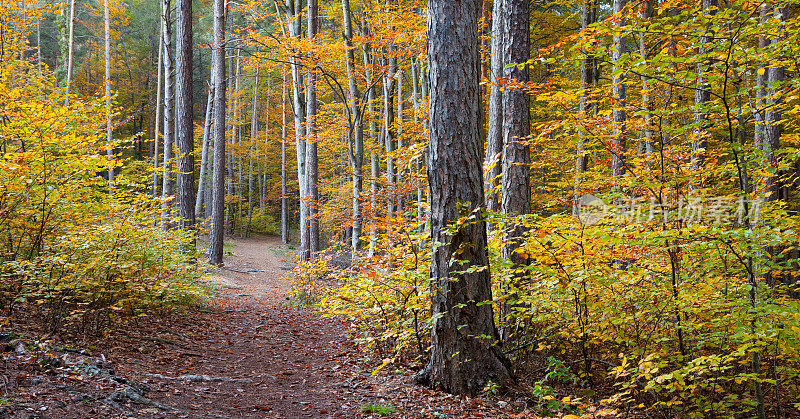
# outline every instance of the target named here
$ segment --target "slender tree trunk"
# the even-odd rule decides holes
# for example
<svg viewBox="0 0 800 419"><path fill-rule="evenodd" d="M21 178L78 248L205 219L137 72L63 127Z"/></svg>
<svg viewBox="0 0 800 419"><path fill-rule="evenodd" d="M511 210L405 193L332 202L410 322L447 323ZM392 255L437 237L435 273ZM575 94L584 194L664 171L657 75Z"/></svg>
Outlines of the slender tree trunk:
<svg viewBox="0 0 800 419"><path fill-rule="evenodd" d="M652 103L650 97L650 77L643 75L641 77L642 91L641 96L643 115L642 114L644 145L644 151L649 158L655 152L653 140L652 115ZM646 62L648 58L647 51L647 47L645 39L646 30L642 30L639 35L639 45L641 58L642 62ZM653 12L654 0L646 0L644 9L642 15L643 20L647 22L652 18Z"/></svg>
<svg viewBox="0 0 800 419"><path fill-rule="evenodd" d="M397 121L395 125L396 127L397 144L395 150L402 149L405 145L403 142L403 117L404 109L403 86L403 70L398 70L395 75L397 86ZM404 214L403 195L404 190L403 186L404 172L404 167L402 165L396 165L396 174L395 178L397 190L395 194L396 204L396 208L398 215L402 216Z"/></svg>
<svg viewBox="0 0 800 419"><path fill-rule="evenodd" d="M202 144L201 158L198 188L195 204L195 213L198 217L202 212L206 189L209 182L208 167L208 163L210 155L209 148L211 140L211 135L210 135L213 111L214 83L212 79L209 86L207 99L206 110L204 120L204 126ZM213 75L214 70L212 67L211 71ZM208 214L203 215L208 216Z"/></svg>
<svg viewBox="0 0 800 419"><path fill-rule="evenodd" d="M626 51L626 37L619 33L626 27L627 19L623 16L628 0L613 0L613 13L620 18L613 20L617 28L614 33L612 43L612 65L613 69L612 88L613 107L612 114L613 125L612 152L612 175L619 178L625 173L626 167L625 157L626 149L626 94L625 79L621 72L620 58Z"/></svg>
<svg viewBox="0 0 800 419"><path fill-rule="evenodd" d="M593 104L589 99L589 89L597 82L598 76L596 57L587 51L581 62L581 89L579 107L580 116L585 119L588 118L594 108ZM572 215L579 215L580 207L581 186L583 175L588 168L588 153L586 149L586 141L590 133L585 130L580 130L579 135L576 153L576 164L575 187L573 198L573 202ZM597 0L584 0L582 4L582 30L586 30L591 25L597 21Z"/></svg>
<svg viewBox="0 0 800 419"><path fill-rule="evenodd" d="M252 103L251 117L250 138L250 143L248 157L248 219L252 219L254 204L253 199L255 195L254 191L255 185L254 172L255 172L253 155L255 151L255 146L258 140L258 127L259 123L258 118L258 88L259 68L257 65L251 101ZM247 232L249 235L249 224L248 222Z"/></svg>
<svg viewBox="0 0 800 419"><path fill-rule="evenodd" d="M214 0L213 12L212 71L213 90L214 140L213 176L211 188L212 192L211 219L211 224L209 242L209 263L220 265L223 260L223 244L225 225L225 191L226 129L225 125L226 111L225 37L224 33L225 23L225 0Z"/></svg>
<svg viewBox="0 0 800 419"><path fill-rule="evenodd" d="M781 66L770 65L764 69L764 76L759 76L759 89L762 112L762 125L760 131L760 142L755 143L761 154L761 166L764 171L771 173L762 179L761 186L764 193L762 200L768 202L780 199L780 185L777 156L779 150L782 131L781 118L782 88L779 84L785 80L785 68ZM773 19L782 24L784 11L782 7L774 6L766 13ZM770 44L781 43L781 37L777 36L771 39L765 39L761 41L764 49Z"/></svg>
<svg viewBox="0 0 800 419"><path fill-rule="evenodd" d="M383 139L386 152L387 203L387 219L391 219L395 214L395 200L397 191L396 172L394 157L396 133L395 130L395 114L394 110L395 88L395 76L397 69L396 59L390 56L388 69L384 77L383 84ZM390 46L390 54L392 53Z"/></svg>
<svg viewBox="0 0 800 419"><path fill-rule="evenodd" d="M258 177L259 179L259 206L261 215L266 214L266 185L267 181L266 164L266 152L268 148L270 137L270 100L272 88L272 84L271 69L268 69L267 86L267 91L268 93L265 98L265 112L264 145L264 158L261 165L261 172Z"/></svg>
<svg viewBox="0 0 800 419"><path fill-rule="evenodd" d="M317 93L316 89L317 73L316 69L312 67L308 71L308 80L306 88L307 94L306 100L307 116L306 151L306 191L308 195L308 201L306 210L308 227L308 246L305 257L309 260L320 250L319 245L318 198L317 182L318 172L317 143ZM315 44L319 27L319 8L317 0L309 0L307 16L308 28L308 40Z"/></svg>
<svg viewBox="0 0 800 419"><path fill-rule="evenodd" d="M504 386L514 380L510 363L503 355L494 322L487 250L486 226L480 214L484 207L482 166L483 160L479 125L480 115L480 71L477 24L480 2L476 0L456 2L445 0L429 0L427 17L428 53L431 92L429 110L430 145L428 163L431 203L431 282L432 324L430 361L415 377L418 382L453 393L475 395L481 392L489 380ZM477 216L474 220L457 226L452 225L461 217L471 213ZM463 263L453 263L454 258Z"/></svg>
<svg viewBox="0 0 800 419"><path fill-rule="evenodd" d="M66 77L66 95L70 95L70 90L74 66L74 36L75 18L76 0L70 0L69 22L68 27L69 32L68 39L68 45L67 52L68 56L67 60ZM69 100L68 96L67 101Z"/></svg>
<svg viewBox="0 0 800 419"><path fill-rule="evenodd" d="M360 93L357 86L356 78L355 59L352 42L353 33L350 4L350 0L342 0L344 35L344 40L346 48L346 64L348 79L349 96L347 105L349 109L348 116L348 131L349 153L352 175L352 239L351 246L353 254L358 251L362 232L363 215L362 214L361 197L363 177L363 156L364 152L363 139L363 120L362 107L360 101Z"/></svg>
<svg viewBox="0 0 800 419"><path fill-rule="evenodd" d="M691 164L692 168L701 172L705 164L705 150L707 146L707 138L709 125L704 108L710 100L711 94L711 87L709 84L707 74L710 61L702 57L710 51L714 37L714 33L711 27L711 23L707 23L706 31L700 38L698 52L701 57L696 67L698 76L697 83L697 88L695 89L693 122L695 126L693 135ZM702 7L704 16L710 16L715 13L712 7L716 6L716 0L702 0ZM701 186L701 182L698 182L690 186L695 187Z"/></svg>
<svg viewBox="0 0 800 419"><path fill-rule="evenodd" d="M424 217L425 216L422 204L424 199L423 184L423 166L421 162L422 158L416 158L414 162L415 166L416 186L416 195L417 221L420 225L420 231L423 231ZM419 82L418 59L413 59L411 70L412 84L413 106L414 111L413 116L413 122L415 127L418 127L419 123L419 97L420 93Z"/></svg>
<svg viewBox="0 0 800 419"><path fill-rule="evenodd" d="M155 110L153 157L153 198L158 197L159 181L159 138L162 103L162 83L163 73L162 69L164 53L163 31L159 31L157 69L156 98Z"/></svg>
<svg viewBox="0 0 800 419"><path fill-rule="evenodd" d="M503 136L503 102L499 82L504 76L505 67L504 44L504 33L503 22L504 0L495 0L493 6L491 35L492 33L490 68L489 80L491 84L489 96L486 155L485 184L487 195L487 209L491 211L498 211L500 207L500 195L499 186L502 174Z"/></svg>
<svg viewBox="0 0 800 419"><path fill-rule="evenodd" d="M114 176L114 157L113 136L112 113L111 90L111 46L110 23L110 17L109 0L104 0L104 15L105 67L105 86L107 121L106 128L106 145L109 163L108 168L109 191L113 194Z"/></svg>
<svg viewBox="0 0 800 419"><path fill-rule="evenodd" d="M162 194L164 201L162 209L162 229L170 228L171 209L173 204L170 200L173 194L173 171L174 117L174 73L172 49L171 0L162 0L162 27L164 43L164 75L165 79L164 88L164 150L162 176Z"/></svg>
<svg viewBox="0 0 800 419"><path fill-rule="evenodd" d="M282 111L281 116L282 120L281 131L281 240L282 244L289 244L289 239L288 201L287 192L286 148L287 132L287 76L285 66L282 69Z"/></svg>
<svg viewBox="0 0 800 419"><path fill-rule="evenodd" d="M379 147L378 142L377 126L375 118L375 101L374 74L372 65L374 59L370 43L365 43L362 52L367 88L367 102L366 113L368 120L368 133L371 144L370 152L370 239L368 253L369 258L373 256L377 243L377 224L376 219L378 215L377 196L378 191L379 165L376 149ZM368 26L364 25L362 35L365 39L369 39L369 30Z"/></svg>
<svg viewBox="0 0 800 419"><path fill-rule="evenodd" d="M304 93L303 80L300 63L302 58L297 51L291 59L291 64L293 95L293 112L295 129L297 174L299 193L299 228L301 259L305 254L302 249L308 249L308 244L306 208L307 204L306 181L306 147L305 143L306 133L306 101ZM288 23L289 35L296 40L300 40L301 34L301 20L302 6L300 0L287 0L285 10Z"/></svg>

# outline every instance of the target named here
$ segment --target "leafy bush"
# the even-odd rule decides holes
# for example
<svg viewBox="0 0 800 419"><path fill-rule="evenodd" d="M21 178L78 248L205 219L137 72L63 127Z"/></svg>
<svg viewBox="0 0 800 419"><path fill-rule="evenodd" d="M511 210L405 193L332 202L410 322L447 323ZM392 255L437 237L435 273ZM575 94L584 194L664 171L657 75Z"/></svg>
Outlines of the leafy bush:
<svg viewBox="0 0 800 419"><path fill-rule="evenodd" d="M190 236L180 231L162 231L155 227L162 202L148 198L144 182L149 182L144 169L121 172L112 186L102 176L104 171L117 165L120 158L108 159L106 149L120 144L107 144L104 136L105 110L104 100L72 98L66 105L62 92L54 89L52 74L40 72L25 61L6 60L0 66L0 132L3 150L0 156L0 285L0 305L5 311L4 323L8 323L18 307L42 312L41 318L53 332L69 323L97 333L117 320L147 313L155 309L197 303L208 292L199 279L198 267L191 262L194 255L185 252Z"/></svg>

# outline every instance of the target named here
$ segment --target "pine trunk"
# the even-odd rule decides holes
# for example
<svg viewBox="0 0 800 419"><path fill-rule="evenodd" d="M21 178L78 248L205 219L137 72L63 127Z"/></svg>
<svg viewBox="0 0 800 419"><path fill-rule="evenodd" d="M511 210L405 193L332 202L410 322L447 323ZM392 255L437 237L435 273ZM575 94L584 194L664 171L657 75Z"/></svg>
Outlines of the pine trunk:
<svg viewBox="0 0 800 419"><path fill-rule="evenodd" d="M482 166L483 162L479 123L480 103L480 70L477 23L481 2L474 0L456 2L445 0L429 0L428 5L427 30L430 86L429 123L430 139L428 165L431 206L431 240L433 252L431 260L432 312L431 351L429 363L417 374L417 381L449 392L474 396L480 393L489 380L504 386L514 380L510 364L501 351L494 322L487 247L486 225L480 214L484 207ZM477 216L473 221L455 226L459 218L471 213ZM463 263L453 263L454 258Z"/></svg>
<svg viewBox="0 0 800 419"><path fill-rule="evenodd" d="M214 142L213 175L211 187L212 193L211 216L211 224L209 242L209 264L222 264L223 258L223 243L225 227L225 191L226 129L225 125L226 109L225 39L224 31L225 25L225 0L214 0L213 23L212 77L214 94L213 99L214 130L213 134Z"/></svg>

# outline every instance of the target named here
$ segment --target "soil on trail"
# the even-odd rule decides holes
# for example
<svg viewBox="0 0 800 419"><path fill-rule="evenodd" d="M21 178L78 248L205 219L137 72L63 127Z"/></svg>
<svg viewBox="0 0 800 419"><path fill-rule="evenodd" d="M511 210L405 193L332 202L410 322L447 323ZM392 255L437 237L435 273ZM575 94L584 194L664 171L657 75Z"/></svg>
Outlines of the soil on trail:
<svg viewBox="0 0 800 419"><path fill-rule="evenodd" d="M169 337L179 346L162 343L133 363L125 363L117 372L147 384L156 391L151 399L180 410L169 416L208 417L360 417L362 404L377 395L363 381L369 379L369 374L349 364L356 355L354 347L345 339L343 326L335 321L322 318L303 308L292 307L286 293L289 289L286 273L293 268L291 253L276 237L233 240L232 255L226 255L225 267L212 272L212 279L221 287L220 294L205 310L185 319L187 323L171 325L169 330L182 334Z"/></svg>
<svg viewBox="0 0 800 419"><path fill-rule="evenodd" d="M398 417L491 417L512 416L507 402L477 398L457 397L411 385L411 370L383 371L374 377L370 373L379 361L369 359L345 337L346 324L314 314L310 309L292 306L286 294L289 289L287 274L293 267L291 250L274 238L232 239L232 254L227 254L225 266L210 273L219 290L208 306L167 314L146 316L116 326L102 337L67 334L29 341L28 349L5 342L0 384L0 417L30 418L343 418L389 416ZM18 322L14 330L26 336L50 336L29 317ZM514 410L528 412L523 401Z"/></svg>

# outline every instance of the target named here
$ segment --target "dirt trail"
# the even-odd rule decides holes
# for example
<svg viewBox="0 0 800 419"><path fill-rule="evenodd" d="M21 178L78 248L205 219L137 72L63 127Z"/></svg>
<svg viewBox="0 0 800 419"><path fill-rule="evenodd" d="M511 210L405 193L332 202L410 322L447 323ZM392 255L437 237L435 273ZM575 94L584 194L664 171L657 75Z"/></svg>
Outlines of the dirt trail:
<svg viewBox="0 0 800 419"><path fill-rule="evenodd" d="M149 385L154 391L150 396L153 400L177 408L179 412L166 414L172 417L274 417L285 418L308 417L359 417L363 404L375 399L366 371L352 365L351 359L357 357L354 347L345 340L342 325L332 320L319 318L307 309L289 307L285 293L289 289L285 274L292 268L290 251L275 238L253 238L233 241L232 255L226 255L226 266L213 273L212 278L221 285L221 295L215 299L210 308L188 317L175 319L179 324L170 325L171 341L154 342L154 348L144 348L142 357L117 369L126 376Z"/></svg>
<svg viewBox="0 0 800 419"><path fill-rule="evenodd" d="M275 238L232 240L232 255L226 255L226 267L210 273L220 290L208 307L134 319L111 329L101 337L73 336L62 342L68 346L87 349L91 353L53 349L6 355L0 365L0 395L13 400L13 406L0 405L0 417L25 418L342 418L377 417L363 411L367 406L397 418L462 418L507 416L498 402L453 396L411 385L411 371L385 369L373 378L370 373L378 361L369 359L345 338L345 325L335 320L321 318L306 308L291 307L286 296L289 286L285 275L292 267L292 252ZM42 330L21 330L31 336L42 336Z"/></svg>

